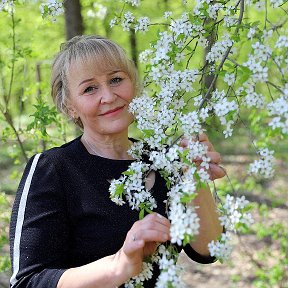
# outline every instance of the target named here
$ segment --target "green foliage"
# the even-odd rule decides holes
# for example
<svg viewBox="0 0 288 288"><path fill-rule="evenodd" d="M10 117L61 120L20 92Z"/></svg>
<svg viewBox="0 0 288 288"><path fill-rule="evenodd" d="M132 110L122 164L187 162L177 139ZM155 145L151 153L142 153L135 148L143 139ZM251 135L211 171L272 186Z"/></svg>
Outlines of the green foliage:
<svg viewBox="0 0 288 288"><path fill-rule="evenodd" d="M36 110L31 116L35 119L27 126L27 130L30 131L33 129L38 130L40 131L43 137L49 136L48 135L46 127L54 123L58 123L57 117L57 113L58 115L56 108L54 107L51 108L40 96L37 100L37 103L33 105L36 109Z"/></svg>
<svg viewBox="0 0 288 288"><path fill-rule="evenodd" d="M0 251L2 251L5 247L7 250L8 244L8 232L9 222L11 210L10 204L5 193L1 192L3 193L0 193ZM7 254L0 253L0 272L7 271L10 269L10 262L9 258Z"/></svg>

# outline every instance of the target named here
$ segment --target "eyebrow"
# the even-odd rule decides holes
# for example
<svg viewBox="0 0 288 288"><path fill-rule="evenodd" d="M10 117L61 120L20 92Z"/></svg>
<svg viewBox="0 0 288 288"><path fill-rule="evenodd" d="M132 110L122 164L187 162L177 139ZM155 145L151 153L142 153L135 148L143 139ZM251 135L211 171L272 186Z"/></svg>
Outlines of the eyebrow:
<svg viewBox="0 0 288 288"><path fill-rule="evenodd" d="M81 82L78 86L78 87L87 82L89 82L95 79L96 78L88 78L90 79L86 79Z"/></svg>
<svg viewBox="0 0 288 288"><path fill-rule="evenodd" d="M81 82L80 83L78 86L78 87L85 83L89 82L93 80L95 80L95 78L88 78L90 79L86 79ZM114 70L116 71L112 71L108 73L106 74L109 75L109 76L119 72L124 72L121 70Z"/></svg>

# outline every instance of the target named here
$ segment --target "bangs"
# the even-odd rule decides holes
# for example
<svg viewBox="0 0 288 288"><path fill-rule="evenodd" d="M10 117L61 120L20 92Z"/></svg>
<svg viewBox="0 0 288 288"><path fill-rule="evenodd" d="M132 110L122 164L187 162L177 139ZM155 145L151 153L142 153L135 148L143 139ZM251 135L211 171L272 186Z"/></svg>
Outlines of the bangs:
<svg viewBox="0 0 288 288"><path fill-rule="evenodd" d="M102 41L98 39L96 40L91 40L84 43L80 41L70 48L69 58L66 63L69 63L65 70L67 71L72 63L79 63L84 64L90 61L93 61L97 67L100 73L110 71L122 71L126 73L134 83L134 77L133 72L131 68L131 63L129 63L124 51L119 47L112 45L107 41Z"/></svg>

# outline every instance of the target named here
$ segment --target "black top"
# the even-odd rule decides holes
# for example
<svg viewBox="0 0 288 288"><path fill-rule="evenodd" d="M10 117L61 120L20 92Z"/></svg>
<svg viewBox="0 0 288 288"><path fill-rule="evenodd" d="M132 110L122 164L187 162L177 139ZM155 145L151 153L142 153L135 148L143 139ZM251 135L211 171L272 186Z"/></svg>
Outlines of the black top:
<svg viewBox="0 0 288 288"><path fill-rule="evenodd" d="M83 265L117 252L123 244L127 233L135 221L139 220L139 211L133 210L128 205L118 206L109 199L109 180L119 178L122 172L126 170L133 160L114 160L92 155L86 150L79 137L72 141L58 148L54 148L32 157L26 167L16 195L11 219L10 236L10 245L13 273L11 280L11 287L40 288L54 288L65 269ZM167 189L164 181L157 172L156 179L153 189L153 195L157 202L157 212L165 216L165 201ZM195 252L188 244L184 249L190 258L200 263L211 263L216 259L212 257L204 257ZM145 287L153 287L158 275L157 272Z"/></svg>

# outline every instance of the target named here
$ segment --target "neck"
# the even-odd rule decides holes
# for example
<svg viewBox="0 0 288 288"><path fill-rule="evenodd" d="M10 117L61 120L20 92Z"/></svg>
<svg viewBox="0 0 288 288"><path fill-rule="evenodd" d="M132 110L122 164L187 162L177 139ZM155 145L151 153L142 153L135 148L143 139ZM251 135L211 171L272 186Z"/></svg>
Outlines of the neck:
<svg viewBox="0 0 288 288"><path fill-rule="evenodd" d="M122 136L112 138L107 136L101 137L96 137L90 135L84 131L83 136L82 134L81 140L87 150L90 154L97 155L106 158L118 160L130 160L134 159L126 152L130 148L132 144L128 137L128 133L126 136L120 135Z"/></svg>

